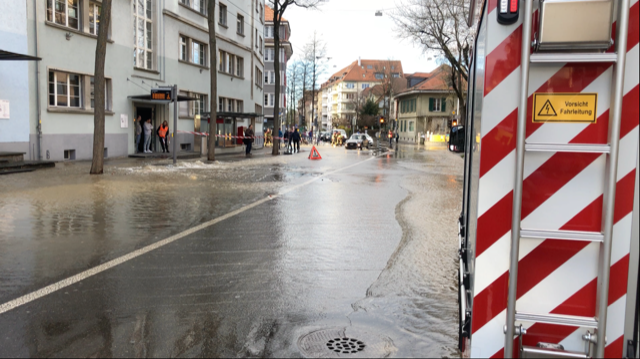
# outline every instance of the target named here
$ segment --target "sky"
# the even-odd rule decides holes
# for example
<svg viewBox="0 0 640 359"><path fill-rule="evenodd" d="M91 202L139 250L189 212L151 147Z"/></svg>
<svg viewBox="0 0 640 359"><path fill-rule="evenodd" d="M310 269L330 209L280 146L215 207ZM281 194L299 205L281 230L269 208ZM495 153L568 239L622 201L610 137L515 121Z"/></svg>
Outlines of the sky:
<svg viewBox="0 0 640 359"><path fill-rule="evenodd" d="M325 60L326 70L319 79L321 83L327 80L330 76L359 58L383 60L390 59L402 61L404 73L423 72L429 72L437 67L433 55L423 54L421 49L414 45L407 39L400 38L394 23L389 14L395 7L399 0L330 0L321 5L318 10L310 10L293 6L288 7L283 17L289 21L291 28L291 35L290 40L293 45L294 55L294 60L300 57L304 47L313 37L314 29L317 33L317 36L327 44L327 57L332 59ZM383 16L375 16L376 10L382 10Z"/></svg>

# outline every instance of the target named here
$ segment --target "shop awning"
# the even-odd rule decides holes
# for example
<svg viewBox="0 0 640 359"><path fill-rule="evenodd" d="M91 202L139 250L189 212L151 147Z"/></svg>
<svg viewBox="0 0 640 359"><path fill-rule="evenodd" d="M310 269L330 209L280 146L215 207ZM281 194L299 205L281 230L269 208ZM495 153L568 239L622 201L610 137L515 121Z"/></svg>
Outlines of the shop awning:
<svg viewBox="0 0 640 359"><path fill-rule="evenodd" d="M0 61L4 60L17 61L39 61L42 59L34 56L26 55L25 55L4 50L0 49Z"/></svg>
<svg viewBox="0 0 640 359"><path fill-rule="evenodd" d="M127 96L129 97L127 98L133 101L141 103L156 104L169 104L173 102L174 101L162 100L158 100L152 99L150 94L145 95ZM199 99L195 98L189 97L188 96L178 95L178 97L177 101L180 102L196 101Z"/></svg>

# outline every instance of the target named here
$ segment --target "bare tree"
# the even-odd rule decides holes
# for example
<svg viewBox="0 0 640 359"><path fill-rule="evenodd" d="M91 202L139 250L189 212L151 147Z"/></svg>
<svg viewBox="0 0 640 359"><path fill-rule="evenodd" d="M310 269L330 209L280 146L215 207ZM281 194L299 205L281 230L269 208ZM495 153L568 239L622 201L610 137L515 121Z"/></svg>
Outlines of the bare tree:
<svg viewBox="0 0 640 359"><path fill-rule="evenodd" d="M390 124L394 117L391 111L391 103L393 96L402 90L406 89L406 82L403 78L404 74L400 73L400 69L394 68L395 63L391 60L386 60L375 66L376 76L378 76L381 83L374 88L371 92L374 96L377 96L377 101L383 103L383 109L382 114L385 119L385 123Z"/></svg>
<svg viewBox="0 0 640 359"><path fill-rule="evenodd" d="M276 84L275 85L274 114L274 128L279 129L281 124L279 115L280 105L279 101L280 93L280 41L280 27L283 16L287 8L291 5L293 5L305 8L315 8L326 0L268 0L274 11L274 56L274 67ZM279 146L273 146L272 155L279 155Z"/></svg>
<svg viewBox="0 0 640 359"><path fill-rule="evenodd" d="M111 0L104 0L102 3L95 56L94 83L94 128L93 151L92 165L90 170L90 174L103 174L104 160L105 126L105 79L104 70L106 58L106 51L111 15Z"/></svg>
<svg viewBox="0 0 640 359"><path fill-rule="evenodd" d="M398 5L396 10L391 16L394 20L399 32L400 37L411 39L414 43L419 44L427 53L435 53L444 57L451 68L450 82L460 102L460 118L464 118L466 111L465 92L464 85L468 79L470 57L470 49L473 37L473 30L468 27L466 23L469 2L473 0L405 0Z"/></svg>
<svg viewBox="0 0 640 359"><path fill-rule="evenodd" d="M211 67L209 71L210 73L210 120L209 129L208 150L207 161L215 161L215 142L216 140L214 127L216 123L218 106L217 103L218 99L217 92L217 51L216 28L215 10L216 2L214 1L209 1L208 6L208 16L209 40L210 59Z"/></svg>
<svg viewBox="0 0 640 359"><path fill-rule="evenodd" d="M326 57L326 43L318 37L318 36L315 30L312 38L311 38L304 48L304 55L306 60L312 67L311 81L312 83L312 94L311 99L312 103L311 120L310 118L311 123L310 127L313 129L314 123L318 125L316 130L313 131L319 139L320 125L316 123L315 113L316 95L316 84L320 75L324 72L324 66L322 66L320 60Z"/></svg>
<svg viewBox="0 0 640 359"><path fill-rule="evenodd" d="M305 59L298 61L298 68L299 72L298 76L299 82L300 94L302 102L302 117L306 124L307 117L306 116L306 103L308 99L307 95L307 89L309 86L309 81L310 77L309 73L311 66L309 62ZM298 122L302 126L302 120ZM299 113L300 109L296 112Z"/></svg>

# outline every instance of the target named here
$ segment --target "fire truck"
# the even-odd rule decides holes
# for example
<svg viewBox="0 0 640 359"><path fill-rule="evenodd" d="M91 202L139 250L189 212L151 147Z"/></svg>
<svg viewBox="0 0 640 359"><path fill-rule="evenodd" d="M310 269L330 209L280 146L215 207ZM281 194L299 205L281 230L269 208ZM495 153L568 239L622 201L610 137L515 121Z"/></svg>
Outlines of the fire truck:
<svg viewBox="0 0 640 359"><path fill-rule="evenodd" d="M639 36L639 0L470 0L469 23L475 34L468 84L468 114L463 124L465 163L463 201L459 225L459 258L460 351L467 357L638 357L638 248Z"/></svg>

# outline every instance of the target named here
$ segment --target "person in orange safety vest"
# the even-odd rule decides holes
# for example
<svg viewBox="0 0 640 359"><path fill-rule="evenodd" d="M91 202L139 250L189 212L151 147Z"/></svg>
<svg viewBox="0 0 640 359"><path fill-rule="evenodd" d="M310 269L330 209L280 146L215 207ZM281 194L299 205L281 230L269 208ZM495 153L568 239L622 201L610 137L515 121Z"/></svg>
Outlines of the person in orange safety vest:
<svg viewBox="0 0 640 359"><path fill-rule="evenodd" d="M157 133L159 137L161 146L163 151L163 153L169 153L168 140L168 135L169 129L167 121L164 121L160 127L158 128Z"/></svg>

